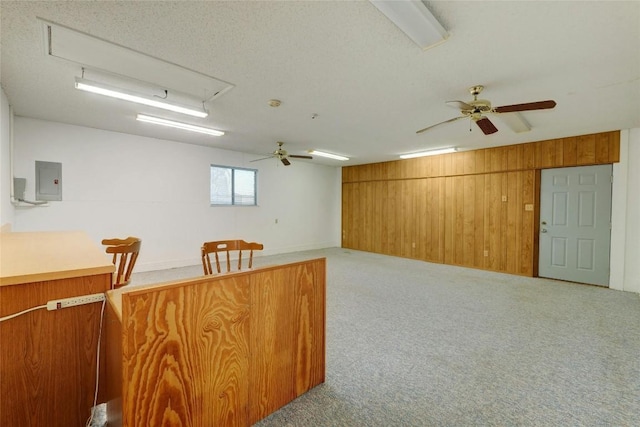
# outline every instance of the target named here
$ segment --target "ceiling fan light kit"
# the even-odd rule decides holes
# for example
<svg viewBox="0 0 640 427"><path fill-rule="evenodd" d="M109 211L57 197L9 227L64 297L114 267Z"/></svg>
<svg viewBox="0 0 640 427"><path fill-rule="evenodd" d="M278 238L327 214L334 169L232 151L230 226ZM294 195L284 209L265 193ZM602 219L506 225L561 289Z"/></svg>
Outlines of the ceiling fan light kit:
<svg viewBox="0 0 640 427"><path fill-rule="evenodd" d="M172 103L167 102L159 98L133 92L129 90L119 88L109 85L76 77L75 82L75 88L84 91L136 103L162 109L193 116L195 117L204 118L208 116L208 112L204 108L199 108Z"/></svg>
<svg viewBox="0 0 640 427"><path fill-rule="evenodd" d="M485 135L489 135L497 132L498 130L488 117L483 114L493 114L516 113L524 111L551 109L556 106L556 102L552 100L541 101L509 105L497 107L492 107L491 101L477 98L484 88L481 84L469 88L469 92L473 97L473 101L465 102L456 100L446 102L447 105L458 109L462 115L427 127L415 132L419 134L440 125L453 122L460 119L469 118L480 128ZM521 127L525 131L531 129L523 118Z"/></svg>
<svg viewBox="0 0 640 427"><path fill-rule="evenodd" d="M214 136L220 136L224 135L224 132L219 130L189 124L155 117L145 115L141 114L136 115L136 120L149 123L195 132L202 133Z"/></svg>
<svg viewBox="0 0 640 427"><path fill-rule="evenodd" d="M421 157L428 156L443 154L452 153L457 151L457 147L446 147L448 148L443 148L423 151L414 153L405 154L398 156L402 159L408 159Z"/></svg>

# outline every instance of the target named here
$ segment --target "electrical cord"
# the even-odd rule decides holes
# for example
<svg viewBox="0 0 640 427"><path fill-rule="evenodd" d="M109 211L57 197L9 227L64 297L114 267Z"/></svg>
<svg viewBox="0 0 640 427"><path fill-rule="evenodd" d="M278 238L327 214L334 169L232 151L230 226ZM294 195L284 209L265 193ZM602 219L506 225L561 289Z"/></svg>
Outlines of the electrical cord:
<svg viewBox="0 0 640 427"><path fill-rule="evenodd" d="M86 423L86 427L91 427L95 413L95 408L97 404L98 391L99 387L100 358L101 339L103 327L104 314L106 303L106 298L102 303L100 318L99 331L97 347L96 368L96 375L94 395L93 404L90 415Z"/></svg>
<svg viewBox="0 0 640 427"><path fill-rule="evenodd" d="M3 322L27 313L33 311L47 308L47 306L45 305L41 305L39 306L33 307L22 311L17 313L16 313L0 318L0 322Z"/></svg>

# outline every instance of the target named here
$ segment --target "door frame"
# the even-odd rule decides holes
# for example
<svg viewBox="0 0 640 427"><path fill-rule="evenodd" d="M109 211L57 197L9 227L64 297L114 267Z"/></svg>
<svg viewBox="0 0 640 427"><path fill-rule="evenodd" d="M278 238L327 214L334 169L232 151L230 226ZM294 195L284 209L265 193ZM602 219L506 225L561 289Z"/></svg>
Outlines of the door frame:
<svg viewBox="0 0 640 427"><path fill-rule="evenodd" d="M534 193L535 197L534 224L533 231L534 235L533 244L533 250L536 255L533 260L533 277L546 278L539 275L540 243L540 226L541 204L541 180L542 170L553 169L563 169L556 167L535 169ZM607 285L593 285L585 283L585 285L611 288L612 277L613 273L611 258L612 252L612 243L614 239L613 227L614 219L613 211L614 193L613 181L611 182L610 219L609 257L609 276ZM582 167L610 165L612 169L611 173L613 179L615 163L600 163L598 164L566 166L562 168ZM561 279L548 278L551 280L563 280ZM571 282L574 283L583 283L581 282Z"/></svg>

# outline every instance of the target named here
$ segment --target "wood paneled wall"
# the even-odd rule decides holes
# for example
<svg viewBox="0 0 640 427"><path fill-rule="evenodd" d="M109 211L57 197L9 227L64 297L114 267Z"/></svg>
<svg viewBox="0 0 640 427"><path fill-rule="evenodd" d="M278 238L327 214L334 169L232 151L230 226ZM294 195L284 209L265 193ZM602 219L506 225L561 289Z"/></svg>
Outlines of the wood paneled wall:
<svg viewBox="0 0 640 427"><path fill-rule="evenodd" d="M346 167L342 171L342 247L421 260L531 276L537 274L537 248L539 181L539 169L612 163L619 161L619 131L603 133L404 160Z"/></svg>

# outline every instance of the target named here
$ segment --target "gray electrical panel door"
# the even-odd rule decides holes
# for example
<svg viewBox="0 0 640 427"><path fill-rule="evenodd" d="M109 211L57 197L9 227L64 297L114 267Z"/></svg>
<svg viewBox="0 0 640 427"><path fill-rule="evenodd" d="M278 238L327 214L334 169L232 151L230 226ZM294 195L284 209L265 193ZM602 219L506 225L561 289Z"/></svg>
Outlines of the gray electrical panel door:
<svg viewBox="0 0 640 427"><path fill-rule="evenodd" d="M36 161L36 200L41 201L62 201L62 188L61 163L40 161Z"/></svg>

